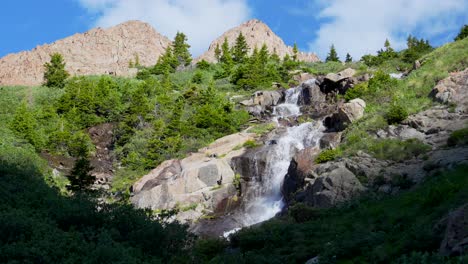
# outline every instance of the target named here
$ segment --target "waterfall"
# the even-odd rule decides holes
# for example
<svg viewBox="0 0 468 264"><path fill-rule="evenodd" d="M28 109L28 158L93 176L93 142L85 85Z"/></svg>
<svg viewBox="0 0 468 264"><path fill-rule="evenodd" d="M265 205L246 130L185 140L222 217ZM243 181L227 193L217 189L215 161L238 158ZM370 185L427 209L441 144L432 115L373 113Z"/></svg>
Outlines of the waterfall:
<svg viewBox="0 0 468 264"><path fill-rule="evenodd" d="M291 127L286 127L284 132L276 140L276 144L268 145L261 148L258 152L265 152L266 164L263 175L255 175L258 177L251 177L254 181L249 183L249 187L244 195L245 203L241 216L237 217L242 226L250 226L267 220L273 217L283 209L284 203L281 190L284 178L287 173L291 160L297 152L307 147L318 145L324 129L322 122L307 122ZM302 114L298 102L301 86L286 90L285 102L279 105L274 108L272 120L276 122L278 128L282 127L280 119L287 118L295 119ZM223 234L226 237L240 229L238 227Z"/></svg>

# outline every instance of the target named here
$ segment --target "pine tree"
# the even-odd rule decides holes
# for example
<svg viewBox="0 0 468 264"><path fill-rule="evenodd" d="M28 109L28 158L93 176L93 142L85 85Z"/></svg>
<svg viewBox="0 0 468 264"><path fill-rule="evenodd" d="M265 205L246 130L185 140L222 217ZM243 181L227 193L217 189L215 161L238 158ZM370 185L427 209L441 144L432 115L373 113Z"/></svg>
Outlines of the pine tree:
<svg viewBox="0 0 468 264"><path fill-rule="evenodd" d="M350 54L348 53L347 52L345 62L347 63L351 63L352 62L352 58Z"/></svg>
<svg viewBox="0 0 468 264"><path fill-rule="evenodd" d="M463 39L467 37L468 37L468 25L464 25L461 29L459 33L454 39L454 41L458 41Z"/></svg>
<svg viewBox="0 0 468 264"><path fill-rule="evenodd" d="M248 54L249 48L245 38L242 33L239 33L238 37L236 39L232 54L234 62L239 63L243 63L245 60Z"/></svg>
<svg viewBox="0 0 468 264"><path fill-rule="evenodd" d="M298 48L296 43L294 43L293 50L293 54L292 59L295 61L299 60L298 59Z"/></svg>
<svg viewBox="0 0 468 264"><path fill-rule="evenodd" d="M51 61L44 64L45 69L44 78L44 85L48 87L54 87L63 88L65 85L65 81L70 75L65 69L65 63L61 54L57 53L51 54Z"/></svg>
<svg viewBox="0 0 468 264"><path fill-rule="evenodd" d="M336 62L340 62L340 61L337 54L336 50L333 44L332 44L330 48L330 51L327 57L326 58L326 62L332 61Z"/></svg>
<svg viewBox="0 0 468 264"><path fill-rule="evenodd" d="M174 56L177 61L177 66L181 65L188 66L191 62L192 61L192 57L189 51L190 46L187 42L187 38L185 34L181 32L177 32L177 33L174 40L173 47L173 52Z"/></svg>
<svg viewBox="0 0 468 264"><path fill-rule="evenodd" d="M264 43L261 48L259 52L258 53L258 59L261 66L263 70L266 65L268 62L269 56L269 52L267 47L265 43Z"/></svg>
<svg viewBox="0 0 468 264"><path fill-rule="evenodd" d="M281 60L277 53L276 48L274 48L273 52L270 57L271 60L277 64L278 64L282 61Z"/></svg>
<svg viewBox="0 0 468 264"><path fill-rule="evenodd" d="M88 155L88 150L84 141L81 141L77 153L77 159L70 173L67 177L70 183L67 187L68 190L75 192L81 192L89 190L90 186L95 182L96 178L91 173L92 169Z"/></svg>
<svg viewBox="0 0 468 264"><path fill-rule="evenodd" d="M218 63L220 62L220 57L221 59L222 52L220 48L219 43L217 43L216 46L214 53L215 51L215 57Z"/></svg>
<svg viewBox="0 0 468 264"><path fill-rule="evenodd" d="M226 37L221 47L222 51L222 54L220 60L220 61L223 65L223 68L225 72L229 74L232 68L233 64L233 60L229 46L227 39Z"/></svg>
<svg viewBox="0 0 468 264"><path fill-rule="evenodd" d="M23 102L17 109L13 118L11 122L10 127L17 135L25 139L34 146L38 148L39 140L36 131L37 122L32 113L30 109L28 109L26 102Z"/></svg>
<svg viewBox="0 0 468 264"><path fill-rule="evenodd" d="M151 71L151 73L156 74L156 75L163 74L167 71L171 72L175 72L176 69L179 64L179 62L174 55L173 50L171 46L168 46L164 54L158 58L158 61Z"/></svg>

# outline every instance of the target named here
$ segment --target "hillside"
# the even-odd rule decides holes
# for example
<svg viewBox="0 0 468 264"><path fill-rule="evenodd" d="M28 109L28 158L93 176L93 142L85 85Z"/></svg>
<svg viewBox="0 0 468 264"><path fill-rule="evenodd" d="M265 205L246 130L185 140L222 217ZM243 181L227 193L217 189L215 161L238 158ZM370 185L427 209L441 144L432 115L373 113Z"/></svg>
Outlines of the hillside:
<svg viewBox="0 0 468 264"><path fill-rule="evenodd" d="M158 58L171 43L169 39L155 31L149 24L138 21L129 21L107 29L97 28L81 34L77 34L55 42L37 47L32 50L8 55L0 59L0 85L18 85L33 86L40 85L43 81L44 70L43 65L50 60L50 54L57 52L62 54L67 63L66 68L72 76L111 74L119 76L127 76L135 74L135 69L129 69L129 62L134 61L137 55L141 66L150 66L155 64Z"/></svg>
<svg viewBox="0 0 468 264"><path fill-rule="evenodd" d="M256 47L260 49L263 44L266 44L271 54L274 50L281 59L286 55L293 56L293 49L291 46L287 46L282 39L275 34L266 24L261 21L256 19L252 19L238 26L227 31L211 43L207 51L196 59L195 61L205 60L209 62L216 62L215 55L215 50L217 45L221 46L225 39L227 38L229 45L233 46L240 32L245 36L247 44L251 48L251 52ZM298 57L298 61L311 62L316 62L321 60L315 54L311 53L299 52Z"/></svg>

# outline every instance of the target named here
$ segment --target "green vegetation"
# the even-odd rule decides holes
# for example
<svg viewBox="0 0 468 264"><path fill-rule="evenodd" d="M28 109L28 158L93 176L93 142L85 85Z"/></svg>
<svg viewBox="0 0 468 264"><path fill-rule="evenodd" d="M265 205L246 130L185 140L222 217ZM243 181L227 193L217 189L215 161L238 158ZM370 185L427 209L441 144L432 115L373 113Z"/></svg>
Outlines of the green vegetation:
<svg viewBox="0 0 468 264"><path fill-rule="evenodd" d="M320 263L466 263L466 256L449 258L436 254L444 232L434 228L435 224L453 209L464 204L468 198L468 179L465 174L468 167L462 166L453 171L429 178L425 183L398 196L382 195L375 197L367 197L335 209L314 209L298 203L290 209L289 216L284 216L267 222L259 226L244 229L233 235L228 246L221 241L212 242L208 245L197 247L195 251L213 263L303 263L314 256L320 256Z"/></svg>
<svg viewBox="0 0 468 264"><path fill-rule="evenodd" d="M386 114L385 117L389 125L390 124L397 124L401 122L407 118L408 117L408 113L404 107L400 105L394 104L390 106L390 108Z"/></svg>
<svg viewBox="0 0 468 264"><path fill-rule="evenodd" d="M330 62L331 61L336 62L340 62L340 61L335 48L333 44L332 44L330 48L330 52L328 54L326 58L326 62Z"/></svg>
<svg viewBox="0 0 468 264"><path fill-rule="evenodd" d="M447 145L451 147L459 145L467 145L468 143L468 128L464 128L459 130L453 131L447 141Z"/></svg>
<svg viewBox="0 0 468 264"><path fill-rule="evenodd" d="M468 37L468 25L464 25L460 30L459 34L455 37L454 41L458 41L463 39L467 37Z"/></svg>
<svg viewBox="0 0 468 264"><path fill-rule="evenodd" d="M260 146L255 140L246 140L248 141L244 142L242 146L246 148L254 148Z"/></svg>
<svg viewBox="0 0 468 264"><path fill-rule="evenodd" d="M315 161L317 163L326 163L326 162L335 160L340 154L340 150L338 149L327 149L329 150L324 150L321 152L319 154L316 158Z"/></svg>
<svg viewBox="0 0 468 264"><path fill-rule="evenodd" d="M86 144L87 143L83 141L78 143L79 147L77 155L77 159L70 173L67 177L70 183L67 187L68 190L75 192L80 192L89 191L91 185L95 182L96 178L91 174L92 168L90 163L88 150Z"/></svg>
<svg viewBox="0 0 468 264"><path fill-rule="evenodd" d="M69 77L69 73L65 69L65 63L61 54L57 53L51 54L51 61L44 64L45 71L44 76L44 85L48 87L52 87L63 88L65 84L65 80Z"/></svg>
<svg viewBox="0 0 468 264"><path fill-rule="evenodd" d="M266 134L271 131L276 127L276 124L273 122L269 123L264 123L255 125L251 127L246 131L250 133L255 133L258 135L262 135Z"/></svg>

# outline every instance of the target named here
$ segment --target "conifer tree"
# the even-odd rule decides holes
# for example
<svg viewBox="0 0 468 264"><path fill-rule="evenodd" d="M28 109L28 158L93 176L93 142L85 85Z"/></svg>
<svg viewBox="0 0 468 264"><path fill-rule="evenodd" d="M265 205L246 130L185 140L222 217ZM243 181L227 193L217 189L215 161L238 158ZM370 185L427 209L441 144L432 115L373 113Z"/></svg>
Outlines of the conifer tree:
<svg viewBox="0 0 468 264"><path fill-rule="evenodd" d="M245 38L241 32L240 32L237 38L236 37L235 46L234 44L232 55L234 62L239 63L243 63L245 60L248 54L249 48Z"/></svg>
<svg viewBox="0 0 468 264"><path fill-rule="evenodd" d="M276 48L274 48L273 52L270 57L271 60L276 63L279 64L281 60L277 53Z"/></svg>
<svg viewBox="0 0 468 264"><path fill-rule="evenodd" d="M265 43L264 43L261 48L259 52L258 53L258 59L260 64L262 68L263 70L264 68L268 62L269 56L269 52L267 47Z"/></svg>
<svg viewBox="0 0 468 264"><path fill-rule="evenodd" d="M215 51L215 57L218 63L220 62L220 57L221 59L222 52L220 48L219 43L217 43L216 46L214 53Z"/></svg>
<svg viewBox="0 0 468 264"><path fill-rule="evenodd" d="M224 69L226 73L230 73L231 70L233 65L233 60L232 56L227 39L226 37L221 47L222 51L222 54L220 60L220 61L223 65L223 69Z"/></svg>
<svg viewBox="0 0 468 264"><path fill-rule="evenodd" d="M176 67L180 65L188 66L191 62L192 61L192 57L189 51L190 46L187 42L187 38L185 34L181 32L177 32L177 33L174 40L173 47L173 52L174 56L177 61L177 65Z"/></svg>
<svg viewBox="0 0 468 264"><path fill-rule="evenodd" d="M44 64L45 71L44 76L44 85L48 87L54 87L63 88L65 85L65 81L70 75L65 69L65 63L61 54L57 53L51 54L51 61Z"/></svg>
<svg viewBox="0 0 468 264"><path fill-rule="evenodd" d="M352 58L350 54L348 53L347 52L345 62L348 63L352 62Z"/></svg>
<svg viewBox="0 0 468 264"><path fill-rule="evenodd" d="M292 59L295 61L297 61L298 57L298 48L296 43L294 43L293 50L293 54Z"/></svg>
<svg viewBox="0 0 468 264"><path fill-rule="evenodd" d="M455 38L454 41L458 41L463 39L467 37L468 37L468 25L464 25L461 29L459 33Z"/></svg>
<svg viewBox="0 0 468 264"><path fill-rule="evenodd" d="M334 46L334 44L332 44L330 48L330 51L327 57L326 58L326 62L332 61L337 62L339 62L340 61L337 54L336 50Z"/></svg>
<svg viewBox="0 0 468 264"><path fill-rule="evenodd" d="M17 109L13 118L11 122L10 127L16 134L25 139L34 146L38 144L38 140L36 132L37 121L34 117L32 112L28 108L26 102L23 102Z"/></svg>
<svg viewBox="0 0 468 264"><path fill-rule="evenodd" d="M89 190L90 186L94 183L96 179L91 173L92 169L93 169L90 163L88 150L86 145L84 141L81 141L79 147L77 154L76 161L70 173L67 177L71 183L67 187L68 190L75 192L81 192Z"/></svg>

